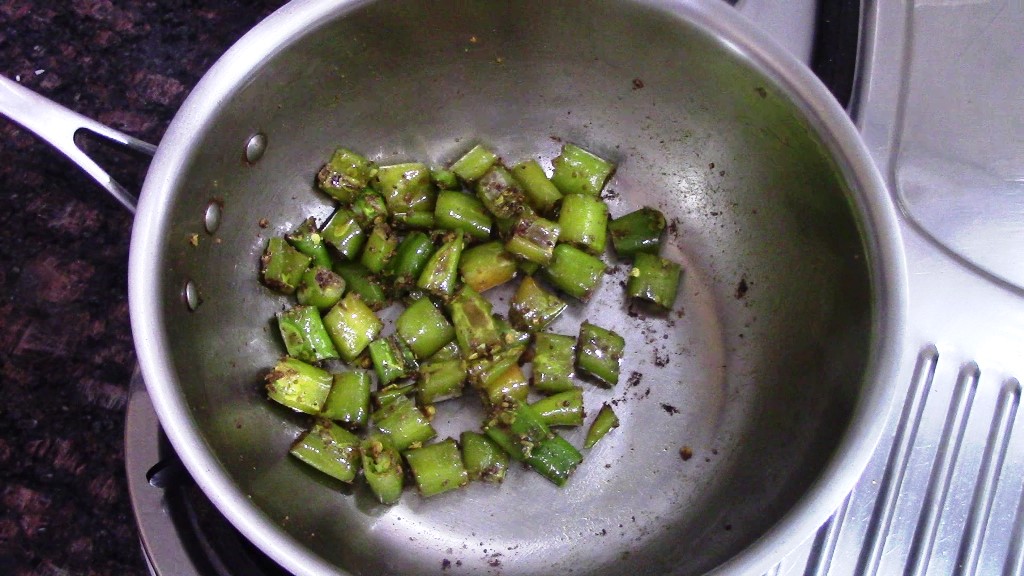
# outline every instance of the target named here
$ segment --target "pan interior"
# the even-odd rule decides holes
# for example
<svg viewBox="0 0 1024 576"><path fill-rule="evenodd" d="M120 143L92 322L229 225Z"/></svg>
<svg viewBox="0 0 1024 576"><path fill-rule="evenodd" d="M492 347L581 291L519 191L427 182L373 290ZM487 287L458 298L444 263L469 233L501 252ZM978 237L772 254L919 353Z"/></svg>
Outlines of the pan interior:
<svg viewBox="0 0 1024 576"><path fill-rule="evenodd" d="M654 4L629 2L438 2L349 3L258 67L194 136L194 151L173 195L163 251L153 261L162 278L165 321L176 377L200 435L242 492L297 541L339 569L352 574L435 574L448 566L454 573L701 574L745 548L792 508L836 451L862 389L871 340L871 303L867 259L842 176L800 111L734 49ZM588 415L610 401L623 424L590 452L568 485L560 489L524 469L514 468L502 486L478 485L427 500L410 491L393 508L376 505L367 491L330 482L287 457L288 447L308 420L269 403L262 391L262 376L282 353L272 316L289 304L257 283L258 260L268 238L288 232L310 214L322 222L333 208L313 187L313 176L336 146L347 146L383 163L418 160L444 165L480 141L511 163L533 157L548 169L562 142L575 142L618 164L607 196L613 218L649 204L662 210L671 224L662 253L686 266L676 310L665 317L630 313L621 284L629 266L606 254L613 272L589 304L576 303L550 330L572 335L584 317L628 337L621 381L612 390L586 389ZM481 413L465 401L439 405L436 424L443 437L477 423ZM243 161L245 141L257 131L267 135L267 151L256 164ZM220 226L212 236L203 229L203 212L212 198L223 204ZM181 287L194 280L202 301L193 313L182 304ZM579 447L584 430L572 430L565 436ZM496 298L496 312L507 312L507 295Z"/></svg>

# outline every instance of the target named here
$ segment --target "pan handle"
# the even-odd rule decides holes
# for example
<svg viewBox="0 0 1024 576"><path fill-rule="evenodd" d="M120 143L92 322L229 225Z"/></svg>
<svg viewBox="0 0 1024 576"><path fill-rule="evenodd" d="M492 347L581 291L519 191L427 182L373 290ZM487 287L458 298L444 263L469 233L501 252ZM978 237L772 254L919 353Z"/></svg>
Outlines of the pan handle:
<svg viewBox="0 0 1024 576"><path fill-rule="evenodd" d="M68 109L42 96L6 77L0 75L0 113L33 133L54 147L82 169L113 196L122 205L131 212L135 213L137 198L116 181L79 147L75 137L84 132L90 133L130 149L152 156L156 150L155 146L122 133Z"/></svg>

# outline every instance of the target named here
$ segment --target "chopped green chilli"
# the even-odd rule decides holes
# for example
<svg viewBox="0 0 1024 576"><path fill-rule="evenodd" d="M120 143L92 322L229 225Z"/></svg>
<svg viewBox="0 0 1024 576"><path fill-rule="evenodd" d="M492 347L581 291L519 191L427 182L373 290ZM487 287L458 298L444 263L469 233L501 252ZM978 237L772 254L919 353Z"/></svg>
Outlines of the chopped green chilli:
<svg viewBox="0 0 1024 576"><path fill-rule="evenodd" d="M583 194L569 194L563 198L558 222L562 229L561 240L574 245L591 254L601 255L605 250L608 215L608 207L599 197Z"/></svg>
<svg viewBox="0 0 1024 576"><path fill-rule="evenodd" d="M586 194L594 196L600 195L606 182L614 169L614 165L590 152L573 144L565 144L561 150L561 154L552 160L553 170L551 180L562 194Z"/></svg>
<svg viewBox="0 0 1024 576"><path fill-rule="evenodd" d="M619 420L609 404L605 403L600 410L588 430L584 443L584 447L588 449L591 448L611 430L619 426Z"/></svg>
<svg viewBox="0 0 1024 576"><path fill-rule="evenodd" d="M303 276L311 261L311 258L303 254L288 244L284 238L274 237L269 240L268 246L261 259L261 277L263 282L267 287L284 294L291 294L295 292L300 283Z"/></svg>
<svg viewBox="0 0 1024 576"><path fill-rule="evenodd" d="M338 358L338 354L324 325L317 307L298 305L284 311L277 313L278 326L288 354L305 362L312 363L331 358Z"/></svg>
<svg viewBox="0 0 1024 576"><path fill-rule="evenodd" d="M274 306L280 356L264 376L267 399L300 413L308 424L288 450L296 466L307 465L342 482L365 486L384 506L398 503L407 484L413 483L422 498L458 490L472 481L503 483L512 459L560 487L584 461L579 449L555 430L584 426L589 395L597 393L585 380L606 388L616 386L627 359L625 338L600 325L637 326L609 316L646 308L589 304L612 270L601 257L610 241L619 261L631 264L623 292L602 291L600 298L617 293L622 301L641 299L665 310L674 307L683 273L681 265L659 256L666 220L659 210L645 205L612 220L602 194L616 165L577 145L565 144L553 160L550 178L534 158L510 166L482 143L444 167L415 159L372 158L339 146L315 176L316 185L334 204L334 212L318 227L321 215L291 216L298 226L268 238L259 265L259 281L276 293ZM607 401L586 430L571 433L588 449L620 423ZM473 402L485 417L453 438L437 439L453 421L445 410L471 414ZM600 150L618 149L613 143L601 143Z"/></svg>
<svg viewBox="0 0 1024 576"><path fill-rule="evenodd" d="M278 362L272 370L265 376L267 393L269 398L294 410L311 414L318 414L322 409L331 390L332 378L328 372L294 358L286 357Z"/></svg>
<svg viewBox="0 0 1024 576"><path fill-rule="evenodd" d="M359 450L360 438L351 432L328 421L317 420L311 429L302 434L293 445L290 451L292 455L316 469L343 482L349 483L353 482L361 466L361 458Z"/></svg>
<svg viewBox="0 0 1024 576"><path fill-rule="evenodd" d="M683 272L681 265L655 255L641 252L635 254L633 266L629 274L626 288L629 296L649 301L667 310L673 307L676 299L679 282Z"/></svg>
<svg viewBox="0 0 1024 576"><path fill-rule="evenodd" d="M508 468L509 458L507 453L491 439L481 433L472 431L463 431L460 436L460 444L463 462L470 480L499 483L504 480Z"/></svg>
<svg viewBox="0 0 1024 576"><path fill-rule="evenodd" d="M286 240L298 251L310 257L315 265L329 268L332 264L332 260L325 244L317 228L314 218L310 217L305 220L291 233L286 236Z"/></svg>
<svg viewBox="0 0 1024 576"><path fill-rule="evenodd" d="M556 393L571 390L574 386L573 377L576 353L576 338L571 336L542 332L535 334L532 379L532 384L537 390L547 393Z"/></svg>
<svg viewBox="0 0 1024 576"><path fill-rule="evenodd" d="M361 252L366 239L366 234L356 218L355 213L345 208L339 208L327 221L321 229L320 234L322 241L345 260L355 260Z"/></svg>
<svg viewBox="0 0 1024 576"><path fill-rule="evenodd" d="M385 338L374 340L368 346L370 356L381 386L385 386L397 380L407 378L416 372L418 365L413 351L396 335L392 335Z"/></svg>
<svg viewBox="0 0 1024 576"><path fill-rule="evenodd" d="M604 262L597 257L567 244L560 244L555 247L552 260L549 266L545 268L546 276L555 286L565 293L585 302L589 300L598 286L605 272Z"/></svg>
<svg viewBox="0 0 1024 576"><path fill-rule="evenodd" d="M481 145L476 145L463 156L451 165L450 170L463 181L470 183L479 179L497 160L497 156L492 152Z"/></svg>
<svg viewBox="0 0 1024 576"><path fill-rule="evenodd" d="M444 299L450 298L454 293L457 287L458 273L458 265L465 245L462 233L455 233L452 238L446 241L430 258L427 262L417 281L418 287L434 295Z"/></svg>
<svg viewBox="0 0 1024 576"><path fill-rule="evenodd" d="M506 250L500 241L492 241L464 250L459 265L459 270L465 283L470 286L476 291L482 293L489 289L511 281L517 273L517 263L512 253Z"/></svg>
<svg viewBox="0 0 1024 576"><path fill-rule="evenodd" d="M332 385L322 409L321 416L340 423L352 428L361 428L367 425L369 416L372 378L369 372L362 370L354 370L332 375Z"/></svg>
<svg viewBox="0 0 1024 576"><path fill-rule="evenodd" d="M421 496L428 497L462 487L470 481L456 442L449 438L440 442L408 450L404 455L411 470Z"/></svg>
<svg viewBox="0 0 1024 576"><path fill-rule="evenodd" d="M353 293L349 293L336 304L326 315L323 320L327 331L342 359L348 362L353 361L377 336L383 328L383 324L371 308L365 304L359 296Z"/></svg>
<svg viewBox="0 0 1024 576"><path fill-rule="evenodd" d="M367 484L379 502L388 505L396 503L401 498L404 482L404 472L401 456L390 437L386 434L373 434L361 442L360 449L363 471Z"/></svg>
<svg viewBox="0 0 1024 576"><path fill-rule="evenodd" d="M602 386L607 387L614 386L618 381L620 369L620 362L624 354L625 342L622 336L612 331L585 321L581 324L577 348L577 357L576 366L585 373L595 377Z"/></svg>
<svg viewBox="0 0 1024 576"><path fill-rule="evenodd" d="M562 194L559 190L548 178L539 163L535 160L527 160L513 167L511 171L513 176L519 183L523 189L529 203L534 210L541 214L552 214L557 203L562 199Z"/></svg>
<svg viewBox="0 0 1024 576"><path fill-rule="evenodd" d="M454 339L455 331L451 323L429 298L423 297L412 302L398 317L395 322L396 332L419 359L428 358Z"/></svg>
<svg viewBox="0 0 1024 576"><path fill-rule="evenodd" d="M612 220L608 224L608 231L614 250L620 258L631 258L638 252L657 254L661 246L663 233L666 227L666 221L664 216L659 210L648 207L644 207L635 211Z"/></svg>
<svg viewBox="0 0 1024 576"><path fill-rule="evenodd" d="M343 294L346 286L344 278L327 268L320 266L315 266L306 270L296 291L296 297L299 304L315 307L320 310L325 311L339 301Z"/></svg>
<svg viewBox="0 0 1024 576"><path fill-rule="evenodd" d="M568 390L545 397L531 404L531 405L547 426L578 426L582 425L584 417L583 390L577 386Z"/></svg>
<svg viewBox="0 0 1024 576"><path fill-rule="evenodd" d="M375 175L377 170L376 165L360 155L344 148L338 148L329 160L318 173L317 180L320 189L340 202L345 203L351 202L355 194L367 186L371 178Z"/></svg>
<svg viewBox="0 0 1024 576"><path fill-rule="evenodd" d="M435 437L437 433L426 417L412 399L404 395L400 395L381 407L371 415L371 419L376 427L382 432L388 434L399 451L403 451L411 446L421 444Z"/></svg>
<svg viewBox="0 0 1024 576"><path fill-rule="evenodd" d="M520 330L531 332L538 332L546 328L569 306L557 296L541 287L532 276L527 276L520 283L510 304L509 313L509 320L512 326Z"/></svg>

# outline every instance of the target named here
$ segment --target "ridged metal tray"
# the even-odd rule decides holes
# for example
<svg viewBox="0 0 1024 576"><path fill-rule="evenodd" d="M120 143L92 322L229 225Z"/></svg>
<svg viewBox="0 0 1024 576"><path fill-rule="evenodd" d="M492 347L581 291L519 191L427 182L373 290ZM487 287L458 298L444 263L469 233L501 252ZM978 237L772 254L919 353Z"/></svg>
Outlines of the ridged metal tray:
<svg viewBox="0 0 1024 576"><path fill-rule="evenodd" d="M1024 115L1018 101L1024 89L1023 9L1019 0L975 1L920 0L869 3L864 18L857 88L851 110L900 207L911 282L909 337L896 398L883 440L859 484L827 524L774 567L771 575L1024 574L1024 423L1018 412L1024 363L1024 145Z"/></svg>

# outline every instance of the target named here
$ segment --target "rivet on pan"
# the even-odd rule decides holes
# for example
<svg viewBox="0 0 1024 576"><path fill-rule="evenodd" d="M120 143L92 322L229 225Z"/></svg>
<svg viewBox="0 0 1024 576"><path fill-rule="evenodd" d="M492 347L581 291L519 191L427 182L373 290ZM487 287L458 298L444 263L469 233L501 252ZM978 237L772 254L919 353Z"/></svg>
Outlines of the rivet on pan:
<svg viewBox="0 0 1024 576"><path fill-rule="evenodd" d="M205 212L204 221L206 231L211 234L215 233L219 226L221 221L222 209L220 202L212 199L209 203Z"/></svg>
<svg viewBox="0 0 1024 576"><path fill-rule="evenodd" d="M256 133L249 138L246 144L245 151L245 158L248 163L253 164L259 161L265 152L267 147L267 136L262 133Z"/></svg>
<svg viewBox="0 0 1024 576"><path fill-rule="evenodd" d="M194 281L188 280L185 285L183 294L186 305L190 311L195 311L201 303L198 289Z"/></svg>

